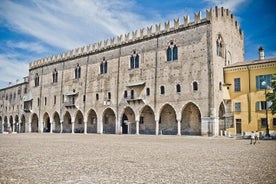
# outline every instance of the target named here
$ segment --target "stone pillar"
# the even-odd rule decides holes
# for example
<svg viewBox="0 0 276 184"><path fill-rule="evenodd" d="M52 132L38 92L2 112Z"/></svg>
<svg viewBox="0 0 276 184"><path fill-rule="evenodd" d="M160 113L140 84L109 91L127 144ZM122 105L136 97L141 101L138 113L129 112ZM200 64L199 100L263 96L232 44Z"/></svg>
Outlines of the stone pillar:
<svg viewBox="0 0 276 184"><path fill-rule="evenodd" d="M54 123L50 122L50 133L53 133L53 124Z"/></svg>
<svg viewBox="0 0 276 184"><path fill-rule="evenodd" d="M27 125L28 129L28 131L30 134L32 130L31 129L31 122L28 122L28 127Z"/></svg>
<svg viewBox="0 0 276 184"><path fill-rule="evenodd" d="M84 121L84 134L87 134L87 121Z"/></svg>
<svg viewBox="0 0 276 184"><path fill-rule="evenodd" d="M156 122L156 128L155 132L157 132L154 134L159 135L159 120L155 120Z"/></svg>
<svg viewBox="0 0 276 184"><path fill-rule="evenodd" d="M177 120L178 127L178 131L177 135L180 136L181 136L181 120Z"/></svg>
<svg viewBox="0 0 276 184"><path fill-rule="evenodd" d="M1 126L2 133L4 133L4 121L2 119Z"/></svg>
<svg viewBox="0 0 276 184"><path fill-rule="evenodd" d="M19 122L18 125L18 133L20 133L21 129L21 123L23 122Z"/></svg>
<svg viewBox="0 0 276 184"><path fill-rule="evenodd" d="M15 129L16 123L13 123L12 129L12 133L16 132L15 131Z"/></svg>
<svg viewBox="0 0 276 184"><path fill-rule="evenodd" d="M136 121L136 135L139 135L139 121Z"/></svg>
<svg viewBox="0 0 276 184"><path fill-rule="evenodd" d="M72 134L74 134L74 122L72 122Z"/></svg>
<svg viewBox="0 0 276 184"><path fill-rule="evenodd" d="M64 132L63 131L63 122L60 122L60 133Z"/></svg>
<svg viewBox="0 0 276 184"><path fill-rule="evenodd" d="M98 134L102 134L103 132L103 123L99 121L98 120L97 128L97 132Z"/></svg>

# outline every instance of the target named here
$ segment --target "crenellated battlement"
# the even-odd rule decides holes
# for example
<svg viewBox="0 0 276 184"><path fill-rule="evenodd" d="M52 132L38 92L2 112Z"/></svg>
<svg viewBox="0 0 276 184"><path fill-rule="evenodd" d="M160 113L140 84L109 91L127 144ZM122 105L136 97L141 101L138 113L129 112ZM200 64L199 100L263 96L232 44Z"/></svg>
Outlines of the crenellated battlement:
<svg viewBox="0 0 276 184"><path fill-rule="evenodd" d="M206 17L202 18L201 12L194 13L194 21L190 23L190 18L188 15L183 17L183 21L180 20L180 18L174 19L173 21L169 21L165 22L163 27L161 23L155 25L155 26L151 25L146 28L141 28L140 30L136 30L131 33L122 34L112 38L78 48L72 49L68 51L58 54L43 58L29 63L29 70L34 69L42 66L75 58L103 51L114 48L120 46L137 42L145 39L149 39L155 37L159 35L165 34L176 31L176 30L185 28L192 27L205 22L211 22L223 18L227 18L232 21L237 30L242 37L243 33L239 27L238 23L235 19L230 10L226 9L222 7L220 8L216 7L206 11Z"/></svg>

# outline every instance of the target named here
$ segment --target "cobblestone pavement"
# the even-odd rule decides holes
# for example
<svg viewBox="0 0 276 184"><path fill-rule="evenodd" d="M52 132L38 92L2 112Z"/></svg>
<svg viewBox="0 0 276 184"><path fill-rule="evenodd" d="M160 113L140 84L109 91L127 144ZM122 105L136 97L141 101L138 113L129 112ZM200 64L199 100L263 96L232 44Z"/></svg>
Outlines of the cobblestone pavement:
<svg viewBox="0 0 276 184"><path fill-rule="evenodd" d="M113 135L79 134L11 134L9 135L0 135L0 183L59 183L63 184L88 183L244 183L276 183L276 141L260 141L260 144L252 145L249 144L250 140L237 140L233 138L215 137L158 136Z"/></svg>

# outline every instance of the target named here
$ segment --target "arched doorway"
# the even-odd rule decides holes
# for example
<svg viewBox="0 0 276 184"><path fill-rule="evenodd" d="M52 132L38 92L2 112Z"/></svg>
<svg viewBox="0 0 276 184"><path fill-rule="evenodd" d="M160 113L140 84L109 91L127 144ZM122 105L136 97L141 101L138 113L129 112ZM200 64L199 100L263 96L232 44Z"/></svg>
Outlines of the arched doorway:
<svg viewBox="0 0 276 184"><path fill-rule="evenodd" d="M72 125L71 116L69 112L67 110L66 112L63 119L64 120L63 123L63 133L72 133Z"/></svg>
<svg viewBox="0 0 276 184"><path fill-rule="evenodd" d="M97 116L95 111L91 109L88 113L87 122L87 133L97 133Z"/></svg>
<svg viewBox="0 0 276 184"><path fill-rule="evenodd" d="M8 119L6 115L4 118L4 132L9 132L10 130L9 131Z"/></svg>
<svg viewBox="0 0 276 184"><path fill-rule="evenodd" d="M26 123L25 116L23 115L21 115L20 122L21 122L20 125L20 133L25 133L25 129Z"/></svg>
<svg viewBox="0 0 276 184"><path fill-rule="evenodd" d="M122 129L122 133L125 134L135 134L136 132L135 115L133 110L129 107L128 107L124 110L124 114L122 116L121 123Z"/></svg>
<svg viewBox="0 0 276 184"><path fill-rule="evenodd" d="M142 110L140 115L139 130L139 134L149 134L154 135L155 133L155 126L156 128L155 121L155 117L154 112L150 106L144 106Z"/></svg>
<svg viewBox="0 0 276 184"><path fill-rule="evenodd" d="M43 117L43 132L50 132L51 127L49 114L47 113L45 113Z"/></svg>
<svg viewBox="0 0 276 184"><path fill-rule="evenodd" d="M192 103L188 103L185 107L182 112L181 127L181 134L184 135L201 135L201 116L199 108L194 104Z"/></svg>
<svg viewBox="0 0 276 184"><path fill-rule="evenodd" d="M176 135L177 133L177 124L176 115L175 111L171 105L167 104L163 106L160 114L159 123L159 131L163 133L161 134L168 135Z"/></svg>
<svg viewBox="0 0 276 184"><path fill-rule="evenodd" d="M19 118L17 114L15 117L15 125L14 123L15 127L15 132L20 133L19 130L19 125L20 127L19 122Z"/></svg>
<svg viewBox="0 0 276 184"><path fill-rule="evenodd" d="M82 115L81 111L77 111L76 115L75 115L74 130L75 133L84 133L84 124L83 113Z"/></svg>
<svg viewBox="0 0 276 184"><path fill-rule="evenodd" d="M14 127L13 118L12 116L9 117L10 131L13 132L14 131Z"/></svg>
<svg viewBox="0 0 276 184"><path fill-rule="evenodd" d="M31 120L31 132L38 132L38 116L35 114L33 114Z"/></svg>
<svg viewBox="0 0 276 184"><path fill-rule="evenodd" d="M108 108L104 111L103 116L103 133L110 134L115 134L116 121L116 117L114 111L110 108Z"/></svg>
<svg viewBox="0 0 276 184"><path fill-rule="evenodd" d="M61 131L61 127L59 114L56 112L55 112L53 116L53 123L52 121L53 131L55 133L60 133Z"/></svg>

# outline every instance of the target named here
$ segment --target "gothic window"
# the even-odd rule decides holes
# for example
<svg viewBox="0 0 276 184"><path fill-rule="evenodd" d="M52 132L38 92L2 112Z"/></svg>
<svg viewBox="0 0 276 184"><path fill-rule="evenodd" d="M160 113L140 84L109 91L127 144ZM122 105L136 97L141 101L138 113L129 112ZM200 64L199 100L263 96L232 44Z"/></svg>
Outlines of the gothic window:
<svg viewBox="0 0 276 184"><path fill-rule="evenodd" d="M160 87L160 92L161 94L165 94L165 87L163 86Z"/></svg>
<svg viewBox="0 0 276 184"><path fill-rule="evenodd" d="M45 97L44 102L45 107L47 104L47 97Z"/></svg>
<svg viewBox="0 0 276 184"><path fill-rule="evenodd" d="M173 50L173 60L177 60L178 58L178 50L176 46L177 45L174 45Z"/></svg>
<svg viewBox="0 0 276 184"><path fill-rule="evenodd" d="M217 54L218 56L223 57L223 41L221 35L219 35L216 41L216 48Z"/></svg>
<svg viewBox="0 0 276 184"><path fill-rule="evenodd" d="M99 94L97 92L96 97L97 102L99 99Z"/></svg>
<svg viewBox="0 0 276 184"><path fill-rule="evenodd" d="M37 72L35 75L35 86L39 86L39 76Z"/></svg>
<svg viewBox="0 0 276 184"><path fill-rule="evenodd" d="M56 69L53 71L53 83L57 83L58 81L58 73Z"/></svg>
<svg viewBox="0 0 276 184"><path fill-rule="evenodd" d="M124 93L124 98L127 98L128 94L127 90L125 90Z"/></svg>
<svg viewBox="0 0 276 184"><path fill-rule="evenodd" d="M134 49L133 53L130 58L130 67L131 69L138 68L139 68L139 56Z"/></svg>
<svg viewBox="0 0 276 184"><path fill-rule="evenodd" d="M54 96L54 106L56 103L56 96Z"/></svg>
<svg viewBox="0 0 276 184"><path fill-rule="evenodd" d="M197 91L198 89L198 83L197 82L193 82L193 91Z"/></svg>
<svg viewBox="0 0 276 184"><path fill-rule="evenodd" d="M103 60L100 65L100 73L102 74L107 73L107 60L106 62L105 57L103 57Z"/></svg>
<svg viewBox="0 0 276 184"><path fill-rule="evenodd" d="M108 98L110 101L111 97L111 92L108 92Z"/></svg>
<svg viewBox="0 0 276 184"><path fill-rule="evenodd" d="M181 88L180 84L177 84L176 87L176 92L181 92Z"/></svg>
<svg viewBox="0 0 276 184"><path fill-rule="evenodd" d="M75 69L75 79L79 79L81 76L81 67L79 65L78 63Z"/></svg>
<svg viewBox="0 0 276 184"><path fill-rule="evenodd" d="M37 102L38 107L40 104L40 99L38 97Z"/></svg>
<svg viewBox="0 0 276 184"><path fill-rule="evenodd" d="M146 95L149 96L150 96L150 88L147 88L146 91Z"/></svg>
<svg viewBox="0 0 276 184"><path fill-rule="evenodd" d="M170 43L170 44L167 49L167 61L174 61L178 59L178 49L176 45L172 40Z"/></svg>
<svg viewBox="0 0 276 184"><path fill-rule="evenodd" d="M167 61L171 61L172 60L172 56L171 51L172 53L170 46L169 46L167 50Z"/></svg>

